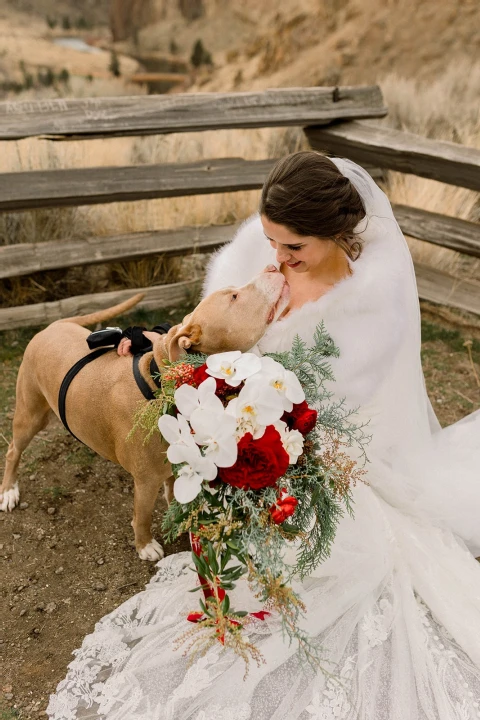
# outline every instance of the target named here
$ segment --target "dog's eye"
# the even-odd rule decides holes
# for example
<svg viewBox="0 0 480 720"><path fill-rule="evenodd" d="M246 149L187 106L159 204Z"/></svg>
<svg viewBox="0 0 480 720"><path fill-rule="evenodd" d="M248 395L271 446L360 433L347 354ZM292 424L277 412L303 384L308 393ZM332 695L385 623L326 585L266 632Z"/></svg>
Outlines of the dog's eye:
<svg viewBox="0 0 480 720"><path fill-rule="evenodd" d="M231 300L233 301L237 299L238 295L239 294L234 294L231 296Z"/></svg>

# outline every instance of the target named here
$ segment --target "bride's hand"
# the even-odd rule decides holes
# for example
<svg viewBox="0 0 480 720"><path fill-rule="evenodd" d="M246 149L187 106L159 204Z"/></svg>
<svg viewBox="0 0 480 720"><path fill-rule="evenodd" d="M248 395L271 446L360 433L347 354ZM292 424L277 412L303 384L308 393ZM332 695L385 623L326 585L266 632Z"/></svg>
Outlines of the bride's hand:
<svg viewBox="0 0 480 720"><path fill-rule="evenodd" d="M125 356L130 354L131 344L132 346L131 340L127 338L122 338L117 348L117 352L119 356Z"/></svg>

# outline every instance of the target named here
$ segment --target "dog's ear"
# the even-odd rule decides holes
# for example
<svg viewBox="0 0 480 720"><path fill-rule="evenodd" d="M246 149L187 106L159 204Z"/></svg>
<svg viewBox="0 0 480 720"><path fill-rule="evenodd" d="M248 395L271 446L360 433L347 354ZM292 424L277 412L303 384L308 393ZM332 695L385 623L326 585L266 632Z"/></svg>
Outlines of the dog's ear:
<svg viewBox="0 0 480 720"><path fill-rule="evenodd" d="M171 362L178 360L185 350L199 343L202 334L201 325L186 323L179 326L175 329L175 333L168 343L168 357Z"/></svg>

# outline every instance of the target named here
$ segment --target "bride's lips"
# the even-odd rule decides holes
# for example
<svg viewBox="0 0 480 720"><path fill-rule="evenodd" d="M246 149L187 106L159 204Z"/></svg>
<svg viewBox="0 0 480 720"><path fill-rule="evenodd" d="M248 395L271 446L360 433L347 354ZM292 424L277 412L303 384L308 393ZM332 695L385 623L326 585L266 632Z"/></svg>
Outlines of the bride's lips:
<svg viewBox="0 0 480 720"><path fill-rule="evenodd" d="M285 263L288 267L293 268L298 266L301 262L302 261L298 261L294 263Z"/></svg>

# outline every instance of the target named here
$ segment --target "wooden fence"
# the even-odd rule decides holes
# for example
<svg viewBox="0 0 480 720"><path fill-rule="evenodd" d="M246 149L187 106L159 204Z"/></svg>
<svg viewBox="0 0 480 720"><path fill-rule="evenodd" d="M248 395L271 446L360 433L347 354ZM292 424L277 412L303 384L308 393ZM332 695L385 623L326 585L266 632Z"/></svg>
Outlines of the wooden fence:
<svg viewBox="0 0 480 720"><path fill-rule="evenodd" d="M452 143L435 141L360 121L367 118L381 118L387 113L379 87L358 87L278 89L257 93L207 93L78 100L57 100L0 103L0 140L15 140L28 137L48 138L54 141L234 128L302 126L312 147L336 155L348 157L369 167L397 170L480 191L480 151ZM0 211L93 204L243 190L260 188L275 160L246 161L235 157L190 163L0 173ZM180 255L190 252L209 252L232 238L236 225L184 227L173 230L132 233L118 236L0 246L0 280L42 271L146 257L160 253ZM53 302L0 309L0 330L47 323L61 317L108 307L140 291L146 292L141 307L153 309L184 302L190 297L196 283L184 283L79 296ZM393 208L402 230L410 236L480 258L479 225L413 208L397 205ZM419 297L480 313L480 302L477 283L457 280L437 269L416 265Z"/></svg>

